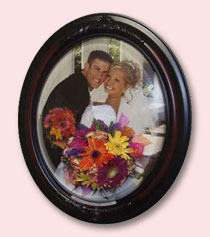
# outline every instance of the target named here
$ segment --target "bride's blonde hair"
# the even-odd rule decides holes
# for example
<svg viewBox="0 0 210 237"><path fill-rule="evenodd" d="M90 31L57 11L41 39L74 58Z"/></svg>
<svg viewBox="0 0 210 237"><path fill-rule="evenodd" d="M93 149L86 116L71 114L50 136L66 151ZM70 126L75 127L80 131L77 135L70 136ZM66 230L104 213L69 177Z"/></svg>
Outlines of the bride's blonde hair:
<svg viewBox="0 0 210 237"><path fill-rule="evenodd" d="M128 60L125 60L118 63L114 63L112 67L113 68L117 68L122 69L124 73L125 83L126 84L128 84L134 89L140 86L141 86L142 82L141 81L141 77L140 70L138 64Z"/></svg>

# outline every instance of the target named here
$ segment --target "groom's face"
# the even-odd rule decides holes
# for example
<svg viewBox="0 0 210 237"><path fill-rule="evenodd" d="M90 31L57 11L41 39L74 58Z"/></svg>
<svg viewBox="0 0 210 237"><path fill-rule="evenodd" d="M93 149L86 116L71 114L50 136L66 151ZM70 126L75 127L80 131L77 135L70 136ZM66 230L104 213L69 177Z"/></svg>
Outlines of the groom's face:
<svg viewBox="0 0 210 237"><path fill-rule="evenodd" d="M84 70L84 73L89 85L89 88L92 89L98 88L104 81L109 71L111 65L110 64L110 63L104 61L99 59L94 59L90 64L87 62L86 62Z"/></svg>

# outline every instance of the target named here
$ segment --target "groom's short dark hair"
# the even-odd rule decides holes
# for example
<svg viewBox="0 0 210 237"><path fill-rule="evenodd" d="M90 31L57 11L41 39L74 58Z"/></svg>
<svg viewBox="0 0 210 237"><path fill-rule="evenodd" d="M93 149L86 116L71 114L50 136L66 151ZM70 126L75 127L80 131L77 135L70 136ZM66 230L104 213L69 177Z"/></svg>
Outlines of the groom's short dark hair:
<svg viewBox="0 0 210 237"><path fill-rule="evenodd" d="M113 61L112 57L107 53L103 51L99 50L94 50L96 51L92 51L89 56L87 61L89 64L90 66L91 64L94 61L92 60L99 59L106 62L110 63L111 66L113 62Z"/></svg>

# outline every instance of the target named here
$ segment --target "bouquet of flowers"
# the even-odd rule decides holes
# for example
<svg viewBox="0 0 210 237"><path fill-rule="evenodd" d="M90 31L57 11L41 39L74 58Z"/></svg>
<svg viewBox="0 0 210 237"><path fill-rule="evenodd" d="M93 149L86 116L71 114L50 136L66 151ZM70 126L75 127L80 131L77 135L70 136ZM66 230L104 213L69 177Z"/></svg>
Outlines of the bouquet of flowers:
<svg viewBox="0 0 210 237"><path fill-rule="evenodd" d="M81 187L87 193L99 190L99 191L114 190L119 187L126 181L128 177L136 178L140 178L142 175L135 171L136 165L135 161L143 157L144 142L142 142L142 135L136 135L133 129L127 126L129 122L126 116L122 113L118 123L111 123L108 127L102 120L94 120L90 128L88 128L81 124L78 125L76 130L74 136L70 137L66 147L63 151L62 162L65 164L63 169L66 183L70 183L77 187Z"/></svg>
<svg viewBox="0 0 210 237"><path fill-rule="evenodd" d="M53 108L55 109L49 111L44 120L43 125L45 129L47 139L49 139L52 143L55 142L59 141L66 142L68 141L69 137L75 134L75 121L74 116L71 110L64 108Z"/></svg>

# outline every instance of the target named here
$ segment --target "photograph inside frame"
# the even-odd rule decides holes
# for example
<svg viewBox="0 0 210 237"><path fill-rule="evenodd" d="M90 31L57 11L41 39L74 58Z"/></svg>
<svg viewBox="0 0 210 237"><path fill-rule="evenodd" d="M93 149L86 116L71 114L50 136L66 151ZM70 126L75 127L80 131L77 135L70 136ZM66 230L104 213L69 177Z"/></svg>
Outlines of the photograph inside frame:
<svg viewBox="0 0 210 237"><path fill-rule="evenodd" d="M42 90L37 111L37 128L40 148L47 165L59 184L77 201L95 206L112 205L118 200L130 194L140 186L151 172L157 161L164 142L166 127L166 106L162 88L158 77L148 61L136 48L121 40L105 37L97 37L79 44L61 58L51 71Z"/></svg>

